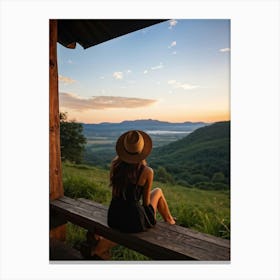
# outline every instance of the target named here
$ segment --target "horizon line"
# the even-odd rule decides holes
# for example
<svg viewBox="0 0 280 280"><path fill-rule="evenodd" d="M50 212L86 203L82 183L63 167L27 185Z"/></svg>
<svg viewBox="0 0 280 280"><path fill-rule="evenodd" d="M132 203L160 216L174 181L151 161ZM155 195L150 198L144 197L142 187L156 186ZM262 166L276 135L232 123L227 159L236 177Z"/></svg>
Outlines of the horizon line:
<svg viewBox="0 0 280 280"><path fill-rule="evenodd" d="M148 118L150 119L139 119L129 120L125 120L118 122L113 122L107 121L96 123L91 123L76 121L76 122L84 124L91 124L95 125L104 124L120 124L124 122L129 122L146 121L153 121L164 122L172 124L176 124L193 123L200 123L211 124L219 122L223 122L230 121L230 119L226 119L215 121L191 121L173 122L163 120L153 119Z"/></svg>

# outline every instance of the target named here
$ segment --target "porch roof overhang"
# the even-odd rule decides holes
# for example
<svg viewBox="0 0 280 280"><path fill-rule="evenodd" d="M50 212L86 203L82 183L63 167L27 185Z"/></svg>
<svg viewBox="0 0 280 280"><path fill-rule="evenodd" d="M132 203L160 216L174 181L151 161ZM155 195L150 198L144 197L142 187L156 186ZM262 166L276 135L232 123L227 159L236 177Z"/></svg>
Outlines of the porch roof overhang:
<svg viewBox="0 0 280 280"><path fill-rule="evenodd" d="M142 29L161 22L166 21L166 19L148 19L144 20L124 19L99 19L94 20L82 19L84 20L76 19L61 19L57 21L57 41L64 46L68 48L75 48L77 42L85 49L104 42L117 37Z"/></svg>

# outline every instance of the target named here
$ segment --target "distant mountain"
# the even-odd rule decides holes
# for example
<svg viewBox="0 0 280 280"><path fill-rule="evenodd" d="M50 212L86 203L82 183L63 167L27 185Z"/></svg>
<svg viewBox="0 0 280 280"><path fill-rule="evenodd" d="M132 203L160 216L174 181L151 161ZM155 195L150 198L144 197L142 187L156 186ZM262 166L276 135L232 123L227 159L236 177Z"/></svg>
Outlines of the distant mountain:
<svg viewBox="0 0 280 280"><path fill-rule="evenodd" d="M121 122L122 125L134 125L136 124L141 126L145 125L146 126L161 125L172 126L176 125L180 126L189 125L205 125L205 123L203 122L184 122L178 123L163 121L156 120L150 119L145 119L141 120L125 121Z"/></svg>
<svg viewBox="0 0 280 280"><path fill-rule="evenodd" d="M142 126L143 125L168 125L172 123L169 122L161 121L150 119L142 119L144 120L140 120L126 121L128 120L121 122L122 125L126 125L137 124Z"/></svg>
<svg viewBox="0 0 280 280"><path fill-rule="evenodd" d="M211 125L199 128L187 136L179 140L164 146L160 147L154 149L148 159L148 161L152 167L158 168L160 166L165 168L166 172L178 182L188 185L205 188L223 189L229 186L230 178L230 121L225 122L218 122Z"/></svg>
<svg viewBox="0 0 280 280"><path fill-rule="evenodd" d="M109 131L111 135L115 134L119 135L125 131L134 129L147 131L154 130L173 131L186 132L190 132L198 128L203 126L208 125L208 123L200 122L190 122L174 123L149 119L145 119L141 120L136 120L130 121L126 120L122 122L116 123L105 122L98 124L82 124L85 137L91 137L95 134L101 135L104 134L108 135Z"/></svg>

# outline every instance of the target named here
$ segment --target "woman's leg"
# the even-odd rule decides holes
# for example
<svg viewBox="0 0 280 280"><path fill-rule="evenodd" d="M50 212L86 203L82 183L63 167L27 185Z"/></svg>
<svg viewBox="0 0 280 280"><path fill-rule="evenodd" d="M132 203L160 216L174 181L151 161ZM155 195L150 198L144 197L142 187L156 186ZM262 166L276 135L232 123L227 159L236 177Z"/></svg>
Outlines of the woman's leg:
<svg viewBox="0 0 280 280"><path fill-rule="evenodd" d="M170 224L175 224L175 221L170 212L167 202L161 189L160 188L156 188L151 191L151 195L150 200L153 207L156 213L157 208L159 212L160 213L164 220Z"/></svg>

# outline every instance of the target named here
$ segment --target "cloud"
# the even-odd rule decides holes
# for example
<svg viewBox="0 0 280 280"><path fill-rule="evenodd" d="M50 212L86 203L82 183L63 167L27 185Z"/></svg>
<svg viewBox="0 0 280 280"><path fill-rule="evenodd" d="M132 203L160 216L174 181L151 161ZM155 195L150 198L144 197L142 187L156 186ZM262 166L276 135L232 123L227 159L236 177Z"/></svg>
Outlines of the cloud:
<svg viewBox="0 0 280 280"><path fill-rule="evenodd" d="M174 87L172 88L180 88L184 90L191 90L201 87L197 85L187 84L189 83L182 83L175 80L169 80L167 83L172 86Z"/></svg>
<svg viewBox="0 0 280 280"><path fill-rule="evenodd" d="M179 22L174 19L173 19L169 21L169 27L167 28L171 29L175 26L177 26L175 25Z"/></svg>
<svg viewBox="0 0 280 280"><path fill-rule="evenodd" d="M134 108L145 107L151 105L158 101L153 99L147 99L132 97L108 96L95 96L88 98L84 98L75 94L71 93L60 92L59 99L61 107L67 108L80 111L91 110L101 110L113 108Z"/></svg>
<svg viewBox="0 0 280 280"><path fill-rule="evenodd" d="M60 75L59 76L59 82L61 82L65 84L71 84L77 81L71 78Z"/></svg>
<svg viewBox="0 0 280 280"><path fill-rule="evenodd" d="M219 52L230 52L230 48L221 48L223 49L219 49Z"/></svg>
<svg viewBox="0 0 280 280"><path fill-rule="evenodd" d="M158 70L162 68L163 68L163 66L162 61L159 65L151 67L151 70Z"/></svg>
<svg viewBox="0 0 280 280"><path fill-rule="evenodd" d="M164 66L162 62L161 61L158 65L150 67L149 70L147 69L144 70L143 73L146 74L151 70L152 71L158 70L163 68Z"/></svg>
<svg viewBox="0 0 280 280"><path fill-rule="evenodd" d="M116 80L120 80L123 79L123 73L121 72L115 72L114 71L113 76Z"/></svg>
<svg viewBox="0 0 280 280"><path fill-rule="evenodd" d="M174 41L167 47L170 48L171 48L177 45L177 43L178 42Z"/></svg>
<svg viewBox="0 0 280 280"><path fill-rule="evenodd" d="M176 84L176 80L170 80L169 79L168 84L172 85Z"/></svg>
<svg viewBox="0 0 280 280"><path fill-rule="evenodd" d="M194 85L189 84L187 83L183 83L185 84L180 84L176 85L177 88L181 88L185 90L190 90L198 88L200 86Z"/></svg>

